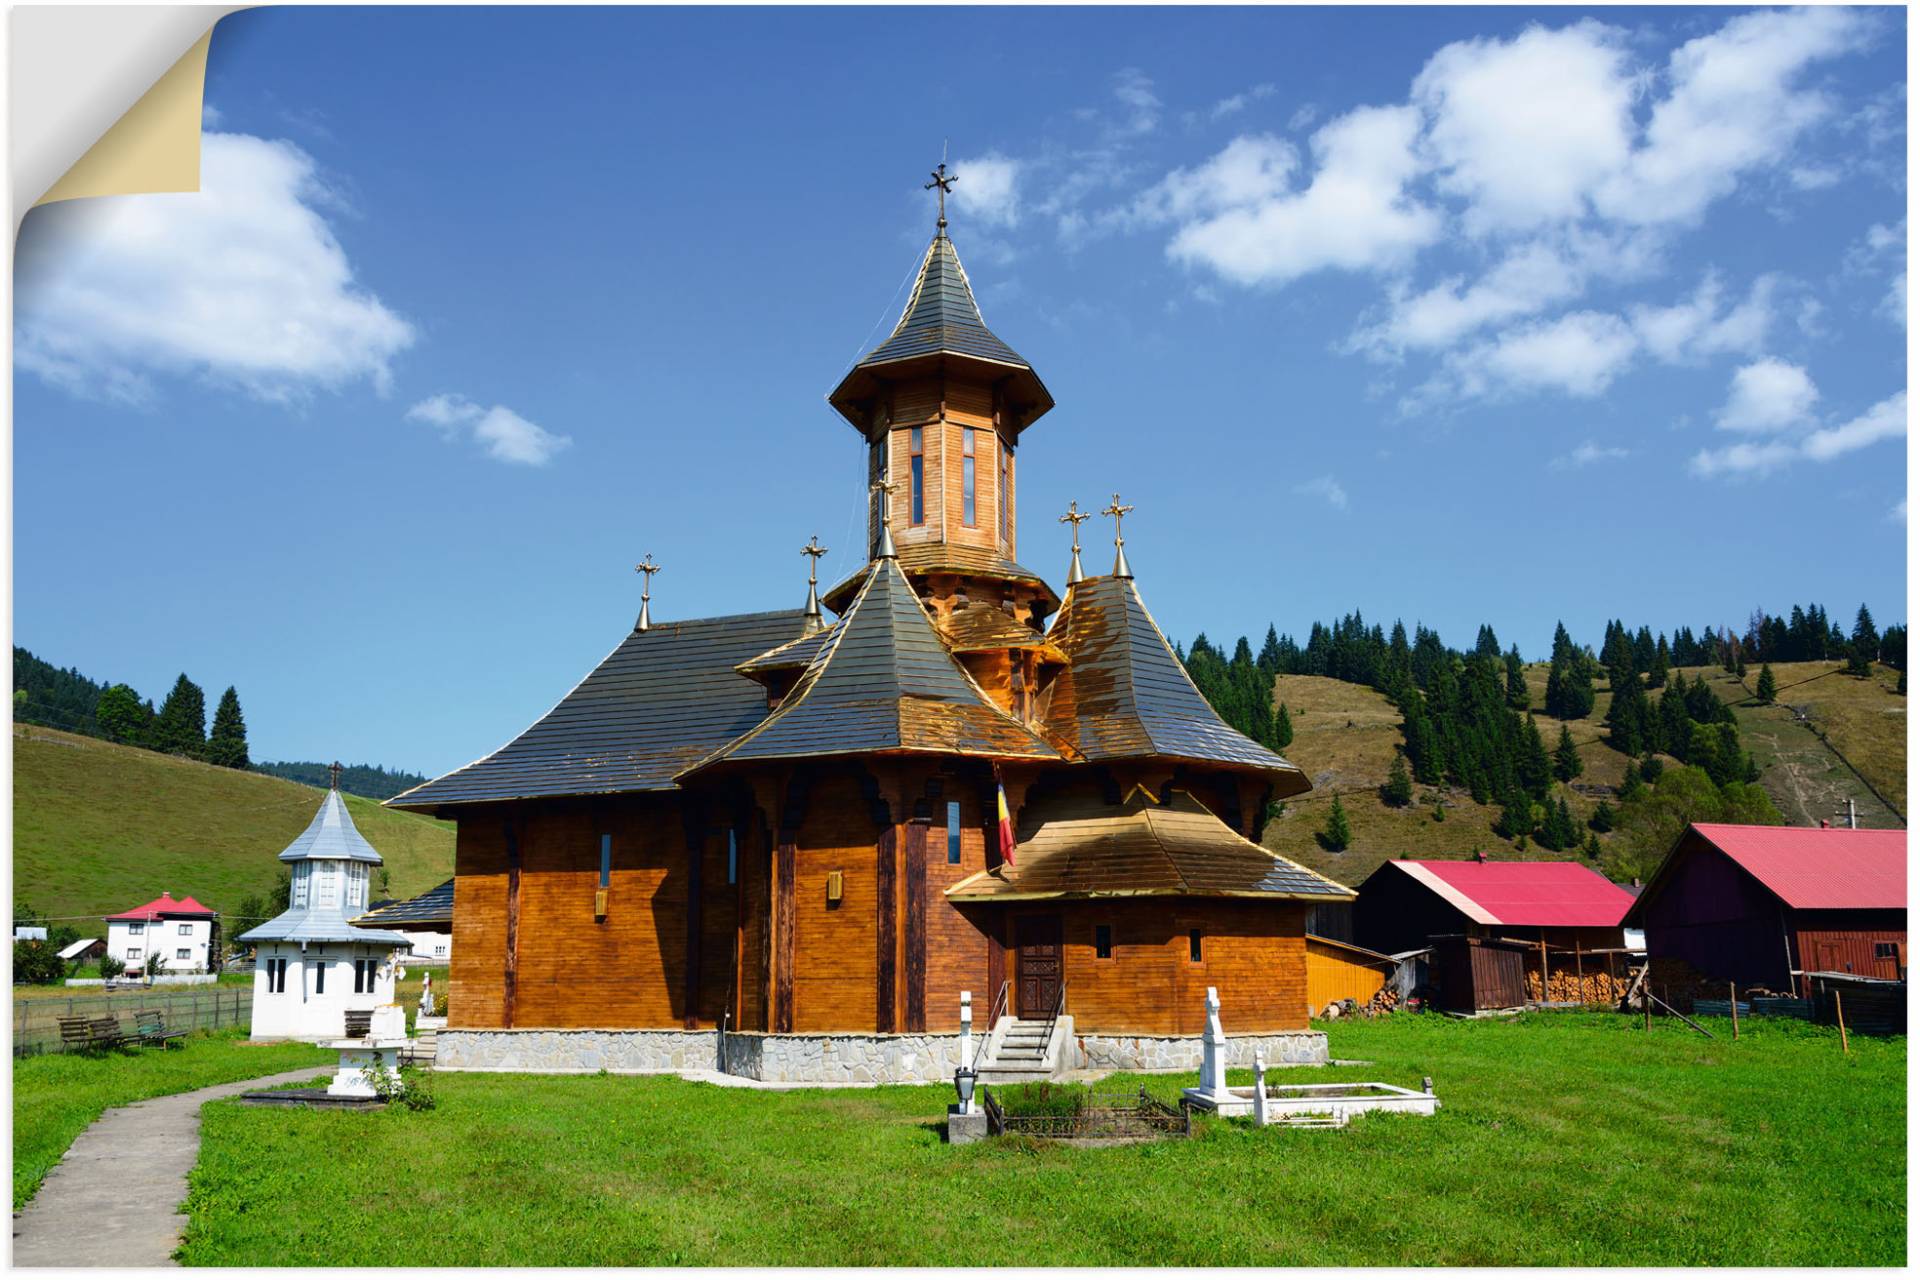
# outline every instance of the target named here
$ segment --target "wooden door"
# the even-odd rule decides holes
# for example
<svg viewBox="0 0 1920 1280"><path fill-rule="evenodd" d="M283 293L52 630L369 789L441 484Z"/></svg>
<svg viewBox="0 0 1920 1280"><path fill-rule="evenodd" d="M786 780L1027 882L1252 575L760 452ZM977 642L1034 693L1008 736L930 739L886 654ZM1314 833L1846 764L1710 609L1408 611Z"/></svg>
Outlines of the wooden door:
<svg viewBox="0 0 1920 1280"><path fill-rule="evenodd" d="M1058 916L1029 916L1017 918L1014 923L1016 957L1015 1014L1024 1018L1048 1018L1054 1013L1060 993L1062 979L1061 922Z"/></svg>

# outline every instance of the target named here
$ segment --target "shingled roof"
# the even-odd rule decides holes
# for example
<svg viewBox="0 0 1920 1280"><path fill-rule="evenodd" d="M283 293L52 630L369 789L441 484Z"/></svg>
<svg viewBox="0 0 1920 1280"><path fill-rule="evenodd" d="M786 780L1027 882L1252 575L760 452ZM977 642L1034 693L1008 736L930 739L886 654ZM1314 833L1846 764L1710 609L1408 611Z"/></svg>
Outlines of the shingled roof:
<svg viewBox="0 0 1920 1280"><path fill-rule="evenodd" d="M1058 753L1020 721L997 708L946 651L927 612L893 558L874 561L864 586L800 681L772 715L700 764L701 770L725 762L872 752L908 752L1059 760Z"/></svg>
<svg viewBox="0 0 1920 1280"><path fill-rule="evenodd" d="M1109 576L1086 579L1074 585L1048 633L1070 662L1053 682L1044 720L1045 729L1089 759L1166 758L1261 772L1273 776L1276 799L1308 791L1311 784L1299 768L1225 724L1212 709L1147 611L1131 578Z"/></svg>
<svg viewBox="0 0 1920 1280"><path fill-rule="evenodd" d="M411 899L387 901L373 904L366 912L351 921L354 926L404 929L421 925L450 925L452 921L455 881L450 878L434 888Z"/></svg>
<svg viewBox="0 0 1920 1280"><path fill-rule="evenodd" d="M1221 896L1343 901L1354 897L1350 889L1267 850L1237 834L1188 793L1174 790L1167 805L1160 805L1144 788L1136 788L1121 805L1111 805L1095 797L1063 797L1052 803L1042 800L1024 810L1013 863L974 874L947 890L949 899L964 901L1013 900L1028 898L1152 896Z"/></svg>
<svg viewBox="0 0 1920 1280"><path fill-rule="evenodd" d="M990 578L1016 582L1036 589L1038 612L1044 616L1059 607L1059 599L1041 575L1002 556L992 549L937 541L905 544L899 547L897 554L901 567L906 573L923 577L940 573ZM870 566L864 566L829 589L821 598L826 607L844 613L846 604L866 581Z"/></svg>
<svg viewBox="0 0 1920 1280"><path fill-rule="evenodd" d="M864 433L868 426L863 409L880 378L904 376L950 361L997 366L1002 392L1019 411L1011 425L1015 433L1054 406L1052 398L1030 365L987 328L951 239L942 231L930 242L906 307L890 336L858 362L829 396L830 403Z"/></svg>
<svg viewBox="0 0 1920 1280"><path fill-rule="evenodd" d="M537 723L491 755L388 800L392 807L429 812L444 806L547 796L674 790L676 775L757 724L767 714L765 689L738 672L735 667L801 635L804 613L793 610L653 624L648 631L635 631Z"/></svg>

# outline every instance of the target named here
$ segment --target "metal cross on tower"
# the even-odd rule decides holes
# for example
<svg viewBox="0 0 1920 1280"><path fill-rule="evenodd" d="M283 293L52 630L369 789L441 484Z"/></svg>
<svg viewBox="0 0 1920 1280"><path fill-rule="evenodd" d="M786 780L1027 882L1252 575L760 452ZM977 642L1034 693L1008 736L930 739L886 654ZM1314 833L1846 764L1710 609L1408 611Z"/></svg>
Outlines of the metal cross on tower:
<svg viewBox="0 0 1920 1280"><path fill-rule="evenodd" d="M652 576L663 568L655 563L649 552L635 567L635 571L644 575L642 603L642 607L634 629L638 631L646 631L650 629L650 589Z"/></svg>
<svg viewBox="0 0 1920 1280"><path fill-rule="evenodd" d="M344 768L337 760L329 766L330 790L339 791L340 776Z"/></svg>
<svg viewBox="0 0 1920 1280"><path fill-rule="evenodd" d="M923 185L923 189L938 189L939 211L937 226L943 233L948 224L944 212L945 195L950 191L958 175L948 175L946 171L947 166L944 160L937 168L930 172L931 181Z"/></svg>
<svg viewBox="0 0 1920 1280"><path fill-rule="evenodd" d="M1100 514L1112 516L1115 520L1115 537L1116 555L1114 576L1128 578L1132 576L1124 552L1124 539L1122 531L1122 521L1124 516L1135 509L1133 505L1121 505L1119 493L1115 493L1109 506Z"/></svg>
<svg viewBox="0 0 1920 1280"><path fill-rule="evenodd" d="M801 548L801 553L809 558L809 572L808 595L804 621L805 632L811 633L820 629L824 624L817 593L817 567L819 558L827 553L829 549L820 545L815 534L806 545Z"/></svg>
<svg viewBox="0 0 1920 1280"><path fill-rule="evenodd" d="M878 545L875 553L876 558L895 558L896 554L890 530L890 502L892 493L900 486L883 477L870 484L870 494L879 496L878 510L879 526Z"/></svg>
<svg viewBox="0 0 1920 1280"><path fill-rule="evenodd" d="M1067 582L1070 586L1083 580L1085 576L1082 569L1080 555L1079 527L1081 523L1091 518L1093 513L1079 512L1076 500L1071 502L1067 513L1059 517L1059 522L1072 524L1072 556Z"/></svg>

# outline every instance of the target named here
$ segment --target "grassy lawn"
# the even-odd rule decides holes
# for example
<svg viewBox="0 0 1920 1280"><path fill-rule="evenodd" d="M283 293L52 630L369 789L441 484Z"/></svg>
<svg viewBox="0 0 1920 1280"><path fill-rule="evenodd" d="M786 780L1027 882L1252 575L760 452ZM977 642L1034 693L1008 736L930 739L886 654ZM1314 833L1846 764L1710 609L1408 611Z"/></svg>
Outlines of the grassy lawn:
<svg viewBox="0 0 1920 1280"><path fill-rule="evenodd" d="M1514 1022L1461 1023L1420 1016L1328 1027L1334 1054L1373 1065L1283 1072L1284 1080L1435 1078L1444 1107L1436 1118L1364 1117L1344 1131L1257 1130L1239 1121L1204 1121L1195 1141L1080 1150L1004 1139L957 1149L941 1143L946 1087L764 1093L651 1077L439 1076L434 1112L328 1113L209 1105L181 1260L198 1265L634 1265L1605 1264L1898 1265L1905 1261L1905 1043L1856 1037L1850 1059L1827 1030L1796 1023L1745 1023L1740 1041L1703 1039L1674 1023L1643 1034L1633 1020L1605 1014L1546 1014ZM1190 1077L1135 1077L1170 1098Z"/></svg>
<svg viewBox="0 0 1920 1280"><path fill-rule="evenodd" d="M320 1067L337 1061L337 1054L304 1044L254 1046L230 1034L193 1036L172 1048L129 1048L96 1055L54 1054L15 1060L13 1067L13 1206L22 1207L79 1134L108 1108L149 1098L296 1069L309 1063Z"/></svg>

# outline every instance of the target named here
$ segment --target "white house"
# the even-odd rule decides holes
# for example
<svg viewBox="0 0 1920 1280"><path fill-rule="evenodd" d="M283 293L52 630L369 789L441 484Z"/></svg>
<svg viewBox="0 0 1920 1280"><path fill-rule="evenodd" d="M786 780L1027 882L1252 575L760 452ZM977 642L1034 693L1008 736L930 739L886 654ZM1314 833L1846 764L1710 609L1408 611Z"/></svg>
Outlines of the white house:
<svg viewBox="0 0 1920 1280"><path fill-rule="evenodd" d="M215 938L217 914L190 897L175 900L168 891L157 899L107 919L107 954L121 961L130 972L162 972L183 974L209 971L209 961ZM156 955L161 962L157 969L151 966Z"/></svg>
<svg viewBox="0 0 1920 1280"><path fill-rule="evenodd" d="M355 927L347 921L367 908L370 875L383 859L354 827L337 787L337 772L334 788L329 790L310 826L278 857L291 865L290 900L286 912L240 936L239 941L256 946L251 1038L333 1040L345 1036L345 1013L395 1003L395 960L410 945L403 933Z"/></svg>

